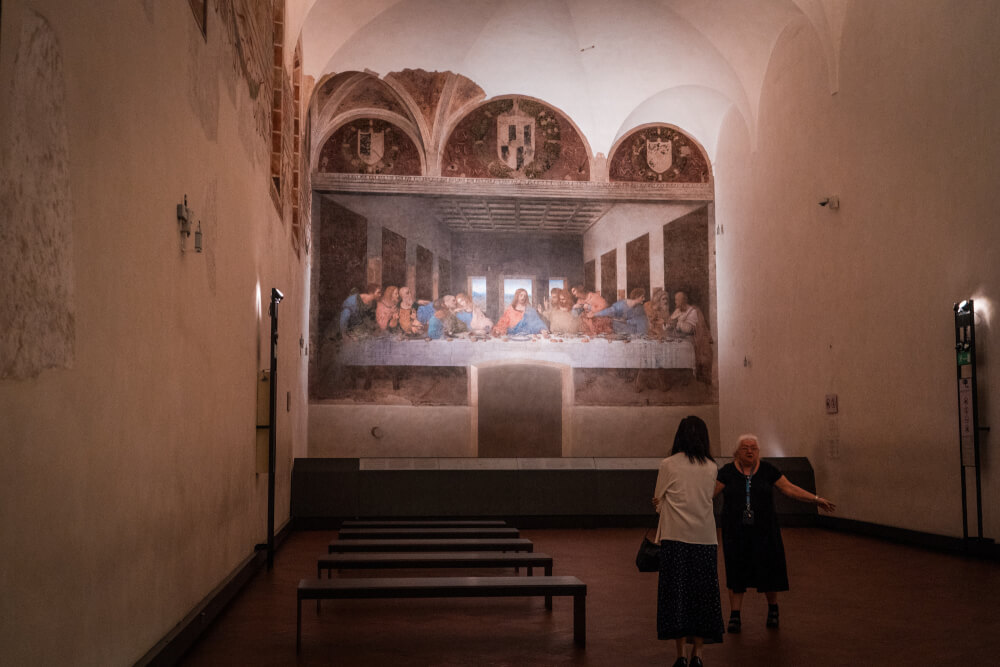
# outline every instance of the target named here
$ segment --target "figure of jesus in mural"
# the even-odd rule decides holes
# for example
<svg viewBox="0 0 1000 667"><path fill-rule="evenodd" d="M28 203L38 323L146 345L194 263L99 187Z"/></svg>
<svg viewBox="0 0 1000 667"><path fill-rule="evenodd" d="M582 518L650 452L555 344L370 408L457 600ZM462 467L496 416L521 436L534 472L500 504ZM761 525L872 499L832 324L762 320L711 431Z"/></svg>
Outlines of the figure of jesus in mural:
<svg viewBox="0 0 1000 667"><path fill-rule="evenodd" d="M496 336L509 335L548 333L547 325L534 307L530 305L527 290L521 288L516 291L510 304L492 331Z"/></svg>

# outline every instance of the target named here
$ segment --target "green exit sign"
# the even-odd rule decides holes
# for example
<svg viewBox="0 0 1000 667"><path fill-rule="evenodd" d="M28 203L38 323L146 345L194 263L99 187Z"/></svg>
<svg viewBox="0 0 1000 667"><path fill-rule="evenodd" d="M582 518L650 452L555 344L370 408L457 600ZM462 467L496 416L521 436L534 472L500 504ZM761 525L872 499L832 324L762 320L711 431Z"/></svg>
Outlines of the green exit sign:
<svg viewBox="0 0 1000 667"><path fill-rule="evenodd" d="M969 365L971 362L970 356L971 357L970 351L957 351L957 364L961 366L962 365Z"/></svg>

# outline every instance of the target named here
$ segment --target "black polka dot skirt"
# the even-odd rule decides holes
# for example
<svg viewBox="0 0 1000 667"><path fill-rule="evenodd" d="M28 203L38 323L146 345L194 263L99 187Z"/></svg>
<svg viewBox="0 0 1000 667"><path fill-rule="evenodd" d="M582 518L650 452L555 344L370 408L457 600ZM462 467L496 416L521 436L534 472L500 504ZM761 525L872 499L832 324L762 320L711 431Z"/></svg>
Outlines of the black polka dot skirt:
<svg viewBox="0 0 1000 667"><path fill-rule="evenodd" d="M692 544L664 539L661 543L657 611L657 630L659 639L666 640L689 637L702 637L705 643L721 643L724 630L717 567L717 545Z"/></svg>

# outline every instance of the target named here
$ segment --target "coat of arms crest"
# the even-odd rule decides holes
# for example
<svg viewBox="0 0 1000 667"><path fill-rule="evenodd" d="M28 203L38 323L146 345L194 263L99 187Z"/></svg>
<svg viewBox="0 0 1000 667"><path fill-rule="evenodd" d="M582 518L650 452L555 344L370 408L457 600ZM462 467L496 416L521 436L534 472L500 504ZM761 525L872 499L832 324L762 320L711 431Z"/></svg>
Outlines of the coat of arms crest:
<svg viewBox="0 0 1000 667"><path fill-rule="evenodd" d="M373 124L369 120L369 128L359 130L357 148L358 156L367 166L373 166L379 163L382 159L385 153L384 137L385 131L374 131Z"/></svg>
<svg viewBox="0 0 1000 667"><path fill-rule="evenodd" d="M513 170L520 171L534 160L535 118L521 112L515 100L513 109L509 113L501 114L497 117L497 153L500 160Z"/></svg>
<svg viewBox="0 0 1000 667"><path fill-rule="evenodd" d="M673 149L671 140L663 141L656 141L646 140L646 161L649 168L659 175L663 174L666 171L672 166L672 157Z"/></svg>

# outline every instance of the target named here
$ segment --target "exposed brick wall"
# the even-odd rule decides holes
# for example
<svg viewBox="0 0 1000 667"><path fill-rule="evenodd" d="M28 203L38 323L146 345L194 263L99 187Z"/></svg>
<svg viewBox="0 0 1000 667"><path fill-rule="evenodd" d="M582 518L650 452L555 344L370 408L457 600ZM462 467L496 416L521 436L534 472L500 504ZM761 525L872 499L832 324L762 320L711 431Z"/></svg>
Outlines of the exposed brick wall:
<svg viewBox="0 0 1000 667"><path fill-rule="evenodd" d="M250 98L253 102L253 116L257 131L264 145L268 145L271 129L270 115L272 102L272 12L269 3L256 0L217 0L214 4L219 17L219 23L229 37L232 47L232 65L236 76L246 81Z"/></svg>
<svg viewBox="0 0 1000 667"><path fill-rule="evenodd" d="M296 62L300 67L290 72L284 66L284 0L218 0L214 5L221 25L228 36L232 47L233 67L236 76L246 81L257 133L269 158L270 188L275 207L283 223L288 223L293 245L300 256L303 244L300 192L301 178L301 129L299 125L301 93L301 47L296 48Z"/></svg>

